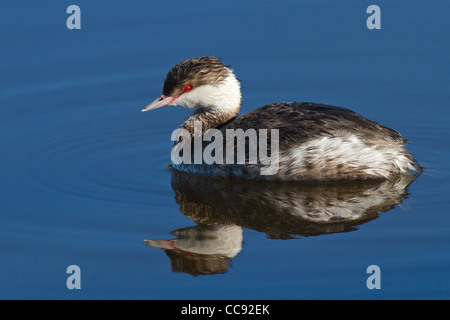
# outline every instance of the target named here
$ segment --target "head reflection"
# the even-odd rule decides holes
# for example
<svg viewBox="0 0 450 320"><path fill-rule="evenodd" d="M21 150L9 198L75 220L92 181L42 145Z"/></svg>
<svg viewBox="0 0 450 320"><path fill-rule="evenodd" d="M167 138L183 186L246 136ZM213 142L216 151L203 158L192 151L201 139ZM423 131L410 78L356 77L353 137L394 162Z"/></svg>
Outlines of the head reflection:
<svg viewBox="0 0 450 320"><path fill-rule="evenodd" d="M357 230L357 226L377 218L380 213L388 211L401 203L409 195L408 187L417 176L402 176L395 180L379 180L318 183L269 182L257 181L235 180L187 174L174 171L172 175L172 186L182 214L194 221L197 225L176 230L171 233L176 237L171 240L146 240L147 245L163 249L172 261L172 271L183 272L196 276L210 274L225 273L231 261L241 250L243 239L243 227L263 232L271 239L288 239L352 231Z"/></svg>

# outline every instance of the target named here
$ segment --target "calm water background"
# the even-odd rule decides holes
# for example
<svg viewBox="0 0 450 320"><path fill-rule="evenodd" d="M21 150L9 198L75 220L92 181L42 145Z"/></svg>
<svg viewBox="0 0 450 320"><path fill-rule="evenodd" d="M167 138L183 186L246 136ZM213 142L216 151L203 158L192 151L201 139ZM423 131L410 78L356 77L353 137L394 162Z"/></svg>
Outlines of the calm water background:
<svg viewBox="0 0 450 320"><path fill-rule="evenodd" d="M0 200L0 298L85 299L135 299L446 299L450 298L449 125L449 1L270 1L176 1L172 2L128 1L78 1L7 1L0 6ZM232 258L227 273L194 277L182 272L172 272L171 261L163 250L146 246L144 239L172 239L171 231L196 224L181 213L171 186L171 171L164 166L170 162L171 134L190 112L181 108L167 107L141 114L140 109L160 94L165 75L171 66L180 60L209 54L221 57L234 68L243 86L243 113L275 101L312 101L347 107L397 130L412 142L408 149L428 169L409 188L410 196L391 210L349 232L285 240L271 239L263 232L244 227L242 251ZM366 8L372 4L380 5L382 15L382 30L368 30ZM82 17L82 30L68 30L66 8L71 4L80 5ZM381 267L381 290L369 290L366 286L366 267L373 264ZM81 268L81 290L68 290L66 268L73 263Z"/></svg>

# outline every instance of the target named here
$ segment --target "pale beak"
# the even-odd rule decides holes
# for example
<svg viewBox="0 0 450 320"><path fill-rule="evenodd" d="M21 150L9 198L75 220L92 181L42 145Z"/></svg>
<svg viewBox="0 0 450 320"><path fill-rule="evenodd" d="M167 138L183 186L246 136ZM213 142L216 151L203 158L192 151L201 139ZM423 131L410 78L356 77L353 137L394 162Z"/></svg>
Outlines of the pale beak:
<svg viewBox="0 0 450 320"><path fill-rule="evenodd" d="M156 109L169 104L173 102L176 99L173 97L169 96L167 97L163 95L162 95L159 97L154 101L145 107L142 111L143 112Z"/></svg>

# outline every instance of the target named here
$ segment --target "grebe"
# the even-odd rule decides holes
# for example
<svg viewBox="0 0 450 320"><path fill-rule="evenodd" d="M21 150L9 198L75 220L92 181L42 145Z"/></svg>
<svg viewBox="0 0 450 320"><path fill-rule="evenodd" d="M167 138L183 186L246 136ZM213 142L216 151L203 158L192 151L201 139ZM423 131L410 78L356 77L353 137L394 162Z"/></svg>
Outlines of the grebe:
<svg viewBox="0 0 450 320"><path fill-rule="evenodd" d="M180 106L195 109L194 113L187 118L180 128L185 130L195 139L195 124L200 122L202 133L210 129L217 129L226 136L227 129L267 129L278 129L278 169L274 174L262 175L260 169L268 165L259 160L255 163L232 164L224 163L172 163L175 169L188 172L219 176L269 180L302 180L327 181L369 179L389 179L395 176L421 171L422 167L404 147L408 142L400 133L381 125L345 108L307 102L280 102L267 105L238 117L242 99L240 83L233 71L219 59L211 56L206 56L178 62L168 73L164 83L162 95L141 111L153 110L166 105ZM207 143L203 142L202 148L206 149ZM249 156L247 150L245 156L247 161Z"/></svg>

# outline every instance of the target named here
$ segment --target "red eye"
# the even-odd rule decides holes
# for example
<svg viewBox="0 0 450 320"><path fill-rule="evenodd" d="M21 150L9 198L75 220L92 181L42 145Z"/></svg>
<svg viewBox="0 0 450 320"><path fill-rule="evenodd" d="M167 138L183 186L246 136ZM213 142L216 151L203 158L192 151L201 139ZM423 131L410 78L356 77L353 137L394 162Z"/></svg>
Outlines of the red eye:
<svg viewBox="0 0 450 320"><path fill-rule="evenodd" d="M192 85L187 85L184 89L182 93L189 91L194 88L193 87Z"/></svg>

